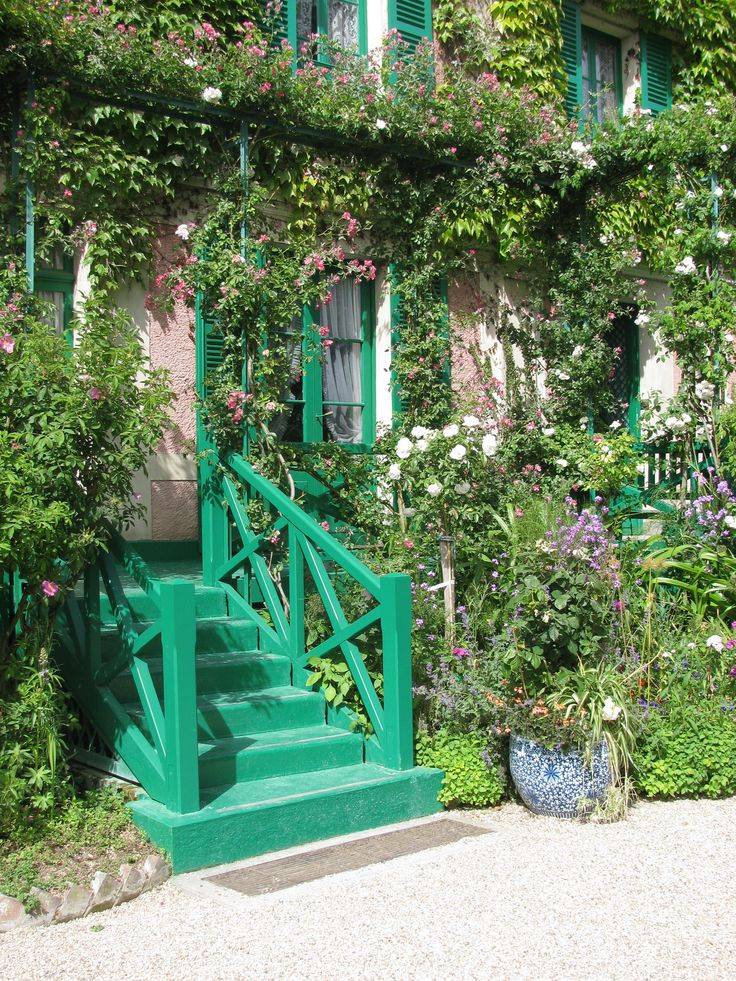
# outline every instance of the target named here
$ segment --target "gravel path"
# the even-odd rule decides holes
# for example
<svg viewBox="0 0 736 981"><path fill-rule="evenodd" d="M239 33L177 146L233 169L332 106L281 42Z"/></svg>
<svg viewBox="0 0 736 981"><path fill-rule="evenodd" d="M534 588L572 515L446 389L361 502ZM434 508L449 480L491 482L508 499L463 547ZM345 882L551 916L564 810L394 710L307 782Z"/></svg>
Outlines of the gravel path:
<svg viewBox="0 0 736 981"><path fill-rule="evenodd" d="M270 896L250 898L223 889L218 895L184 892L173 883L121 908L65 925L0 936L0 979L231 979L408 979L562 978L566 979L725 978L736 974L736 798L730 800L639 804L623 824L592 826L534 817L516 805L468 815L496 832L374 867L307 884Z"/></svg>

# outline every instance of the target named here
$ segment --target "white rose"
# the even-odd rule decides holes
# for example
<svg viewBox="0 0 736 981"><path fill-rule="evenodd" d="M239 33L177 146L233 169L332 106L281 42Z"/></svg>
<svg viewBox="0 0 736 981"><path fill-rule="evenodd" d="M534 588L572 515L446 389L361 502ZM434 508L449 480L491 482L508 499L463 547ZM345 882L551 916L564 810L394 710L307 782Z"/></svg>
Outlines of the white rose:
<svg viewBox="0 0 736 981"><path fill-rule="evenodd" d="M406 517L411 517L415 516L416 512L416 508L414 508L409 507L404 509L404 513Z"/></svg>
<svg viewBox="0 0 736 981"><path fill-rule="evenodd" d="M702 380L695 385L695 394L698 399L702 401L710 401L713 397L715 393L715 386L711 383L705 380Z"/></svg>
<svg viewBox="0 0 736 981"><path fill-rule="evenodd" d="M416 447L419 451L423 452L427 450L429 446L429 441L425 438L419 438L416 443Z"/></svg>
<svg viewBox="0 0 736 981"><path fill-rule="evenodd" d="M724 522L727 527L731 529L736 529L736 516L732 515L728 515L724 518Z"/></svg>
<svg viewBox="0 0 736 981"><path fill-rule="evenodd" d="M442 485L438 482L433 482L427 486L427 493L433 497L437 497L442 491Z"/></svg>
<svg viewBox="0 0 736 981"><path fill-rule="evenodd" d="M217 104L221 101L223 93L219 88L211 87L206 87L201 94L203 100L211 104Z"/></svg>
<svg viewBox="0 0 736 981"><path fill-rule="evenodd" d="M407 459L412 451L413 445L410 439L406 437L401 437L397 443L396 448L396 455L401 459Z"/></svg>
<svg viewBox="0 0 736 981"><path fill-rule="evenodd" d="M621 428L622 424L619 420L615 420L610 424L609 429L613 430L617 430Z"/></svg>
<svg viewBox="0 0 736 981"><path fill-rule="evenodd" d="M714 197L715 195L718 199L722 197L724 192L722 187L718 186L713 190Z"/></svg>
<svg viewBox="0 0 736 981"><path fill-rule="evenodd" d="M635 323L639 326L643 326L649 323L651 319L650 316L643 312L640 312L635 319Z"/></svg>
<svg viewBox="0 0 736 981"><path fill-rule="evenodd" d="M675 272L686 275L690 275L697 272L697 267L694 260L691 256L686 256L675 268Z"/></svg>
<svg viewBox="0 0 736 981"><path fill-rule="evenodd" d="M551 427L546 427L541 430L544 436L550 437L554 435L556 431L555 428L550 426Z"/></svg>
<svg viewBox="0 0 736 981"><path fill-rule="evenodd" d="M460 461L466 456L467 452L467 448L462 444L458 444L452 448L450 452L450 458L456 461Z"/></svg>
<svg viewBox="0 0 736 981"><path fill-rule="evenodd" d="M184 241L188 240L190 236L190 231L189 227L186 223L182 223L176 228L175 235Z"/></svg>
<svg viewBox="0 0 736 981"><path fill-rule="evenodd" d="M428 431L425 427L421 426L415 426L411 431L411 436L415 438L421 438L427 435Z"/></svg>
<svg viewBox="0 0 736 981"><path fill-rule="evenodd" d="M391 480L398 480L401 475L401 469L399 464L393 463L389 468L388 474Z"/></svg>
<svg viewBox="0 0 736 981"><path fill-rule="evenodd" d="M730 242L732 235L722 230L719 230L716 235L716 237L721 243L727 244Z"/></svg>
<svg viewBox="0 0 736 981"><path fill-rule="evenodd" d="M387 122L380 118L376 120L376 128L380 130L385 130L387 127Z"/></svg>
<svg viewBox="0 0 736 981"><path fill-rule="evenodd" d="M564 469L568 467L568 460L561 458L555 461L556 466L561 469Z"/></svg>
<svg viewBox="0 0 736 981"><path fill-rule="evenodd" d="M570 380L570 376L568 373L558 370L557 369L556 374L560 381L565 381Z"/></svg>
<svg viewBox="0 0 736 981"><path fill-rule="evenodd" d="M451 438L457 436L459 432L459 427L455 424L449 424L443 428L442 432L443 436L447 438Z"/></svg>
<svg viewBox="0 0 736 981"><path fill-rule="evenodd" d="M680 420L677 417L672 416L665 418L665 426L670 429L674 429L679 428L681 424Z"/></svg>
<svg viewBox="0 0 736 981"><path fill-rule="evenodd" d="M602 708L602 717L604 721L616 721L621 713L622 711L622 707L616 704L611 697L607 697Z"/></svg>
<svg viewBox="0 0 736 981"><path fill-rule="evenodd" d="M714 634L709 637L706 641L706 646L713 649L718 652L722 652L724 645L723 640L720 635Z"/></svg>
<svg viewBox="0 0 736 981"><path fill-rule="evenodd" d="M584 347L581 345L576 345L572 352L572 358L578 360L584 353Z"/></svg>
<svg viewBox="0 0 736 981"><path fill-rule="evenodd" d="M468 482L461 482L456 484L454 488L455 492L459 495L465 495L470 492L471 487Z"/></svg>
<svg viewBox="0 0 736 981"><path fill-rule="evenodd" d="M589 146L582 142L577 140L572 142L570 148L573 153L580 156L586 155L589 151Z"/></svg>
<svg viewBox="0 0 736 981"><path fill-rule="evenodd" d="M679 227L674 230L674 235L679 237L683 235L684 235L684 229L683 229Z"/></svg>
<svg viewBox="0 0 736 981"><path fill-rule="evenodd" d="M496 451L498 441L496 435L492 433L488 433L483 437L482 444L482 452L488 457L493 456Z"/></svg>
<svg viewBox="0 0 736 981"><path fill-rule="evenodd" d="M472 415L467 415L463 417L463 423L465 427L470 429L478 427L480 424L480 420L476 416Z"/></svg>

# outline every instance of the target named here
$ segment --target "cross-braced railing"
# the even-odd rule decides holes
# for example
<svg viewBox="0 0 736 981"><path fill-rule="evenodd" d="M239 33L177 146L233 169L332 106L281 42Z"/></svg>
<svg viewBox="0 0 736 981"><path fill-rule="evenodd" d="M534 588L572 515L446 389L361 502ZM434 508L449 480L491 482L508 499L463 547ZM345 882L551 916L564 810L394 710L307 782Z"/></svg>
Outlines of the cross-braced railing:
<svg viewBox="0 0 736 981"><path fill-rule="evenodd" d="M161 580L152 575L142 558L120 536L114 536L110 553L101 553L97 562L84 575L83 601L71 593L60 619L58 658L67 684L83 711L94 723L107 745L117 753L149 795L176 813L189 813L200 808L198 766L195 645L196 633L194 583L181 579ZM145 618L141 619L132 610L123 588L115 559L146 595ZM103 629L100 609L102 582L116 626L115 633Z"/></svg>
<svg viewBox="0 0 736 981"><path fill-rule="evenodd" d="M294 684L302 684L308 676L307 661L340 653L350 672L374 733L369 743L372 759L396 770L413 766L411 636L411 589L409 576L398 574L376 575L321 525L238 454L228 456L216 493L209 494L210 507L220 510L207 519L217 529L212 542L220 546L205 553L204 572L206 581L224 588L231 607L258 625L262 642L291 659ZM309 647L305 622L306 579L310 578L332 632L328 637ZM357 640L373 628L380 647L383 701L379 696ZM347 580L360 589L366 611L350 622L344 611L336 584ZM255 532L248 508L255 502L269 517L265 531ZM278 570L273 563L274 542L279 542Z"/></svg>

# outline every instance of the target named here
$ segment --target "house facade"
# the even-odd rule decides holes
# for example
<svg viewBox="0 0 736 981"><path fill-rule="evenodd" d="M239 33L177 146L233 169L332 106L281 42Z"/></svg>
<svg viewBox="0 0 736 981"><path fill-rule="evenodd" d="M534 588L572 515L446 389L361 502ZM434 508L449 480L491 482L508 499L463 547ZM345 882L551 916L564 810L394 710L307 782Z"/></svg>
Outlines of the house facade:
<svg viewBox="0 0 736 981"><path fill-rule="evenodd" d="M118 302L133 318L152 366L169 369L176 395L170 429L147 471L135 479L145 515L126 533L133 540L193 540L199 536L195 409L198 357L204 359L204 343L192 312L182 301L171 311L164 310L154 285L157 276L166 272L179 245L176 228L198 220L197 207L188 202L161 223L150 284L130 284L119 291ZM311 365L304 376L284 381L290 403L275 427L287 442L337 441L368 449L379 431L392 425L396 399L392 392L391 349L395 329L388 269L379 267L375 281L356 288L340 285L330 318L337 343L324 366ZM647 32L633 15L607 13L596 4L565 0L560 39L566 75L566 111L570 118L596 122L636 112L656 113L672 105L672 39ZM285 0L280 15L283 35L302 56L322 57L312 38L318 34L365 54L378 45L387 31L397 30L410 46L432 36L431 0L346 0L329 4ZM504 383L507 368L498 335L500 322L523 299L524 275L478 257L475 276L442 283L451 322L463 324L452 350L451 382L466 393L480 385L470 348L476 346L492 362L494 375ZM666 402L678 388L678 368L671 357L663 358L654 338L633 312L630 320L619 323L612 341L624 350L614 384L620 419L637 435L641 402L656 393ZM36 288L54 303L57 329L67 330L75 309L82 308L87 290L87 274L83 250L73 260L64 256L38 272ZM645 279L647 293L659 305L668 298L668 281L639 267L631 270L632 281ZM285 325L286 335L300 325Z"/></svg>

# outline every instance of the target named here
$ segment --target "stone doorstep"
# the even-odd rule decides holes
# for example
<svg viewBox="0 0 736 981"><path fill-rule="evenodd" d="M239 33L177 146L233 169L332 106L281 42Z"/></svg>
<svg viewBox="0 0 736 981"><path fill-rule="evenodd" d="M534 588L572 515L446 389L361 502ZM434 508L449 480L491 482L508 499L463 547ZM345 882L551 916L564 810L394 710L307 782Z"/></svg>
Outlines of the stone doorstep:
<svg viewBox="0 0 736 981"><path fill-rule="evenodd" d="M103 911L136 898L143 893L162 885L171 875L170 866L160 855L150 855L143 861L133 865L121 866L119 878L98 870L88 887L72 885L60 896L33 887L32 892L41 907L40 912L29 914L18 900L0 894L0 934L22 927L37 926L68 922L92 913Z"/></svg>

